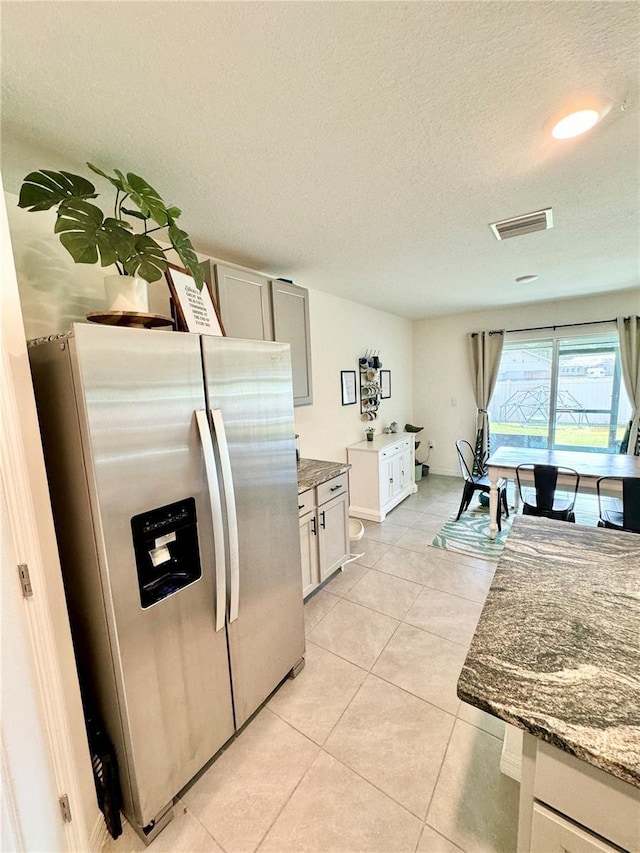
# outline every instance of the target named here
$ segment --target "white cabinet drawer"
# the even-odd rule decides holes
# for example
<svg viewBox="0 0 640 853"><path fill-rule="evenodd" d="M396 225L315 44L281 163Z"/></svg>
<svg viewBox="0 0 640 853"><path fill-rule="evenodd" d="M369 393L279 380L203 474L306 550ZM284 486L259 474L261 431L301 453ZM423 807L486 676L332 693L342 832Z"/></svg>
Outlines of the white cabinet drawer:
<svg viewBox="0 0 640 853"><path fill-rule="evenodd" d="M392 456L399 452L400 452L401 448L400 444L396 444L389 447L380 452L380 458L384 459Z"/></svg>
<svg viewBox="0 0 640 853"><path fill-rule="evenodd" d="M386 459L409 448L410 444L410 439L403 439L394 444L387 447L379 453L381 459Z"/></svg>
<svg viewBox="0 0 640 853"><path fill-rule="evenodd" d="M315 508L316 504L315 493L315 489L312 488L298 494L298 508L300 517Z"/></svg>
<svg viewBox="0 0 640 853"><path fill-rule="evenodd" d="M345 494L347 491L348 483L347 472L325 482L317 487L317 503L320 505L333 498L339 495Z"/></svg>
<svg viewBox="0 0 640 853"><path fill-rule="evenodd" d="M541 805L534 802L533 813L531 847L531 853L618 853L618 848L615 848L602 839Z"/></svg>
<svg viewBox="0 0 640 853"><path fill-rule="evenodd" d="M566 815L580 824L628 851L640 851L640 790L623 781L544 742L538 742L534 786L534 797Z"/></svg>

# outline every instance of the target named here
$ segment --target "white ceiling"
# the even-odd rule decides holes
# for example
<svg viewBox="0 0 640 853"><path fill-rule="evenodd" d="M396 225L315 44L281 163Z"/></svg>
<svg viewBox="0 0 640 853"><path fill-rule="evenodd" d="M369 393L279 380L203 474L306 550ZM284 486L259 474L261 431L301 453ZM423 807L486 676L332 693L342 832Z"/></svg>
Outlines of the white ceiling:
<svg viewBox="0 0 640 853"><path fill-rule="evenodd" d="M140 173L170 202L183 208L182 224L198 250L410 318L639 287L640 183L640 5L636 2L517 2L193 2L186 0L167 2L10 2L1 2L2 68L2 166L5 188L16 193L25 174L36 168L69 169L90 176L83 162ZM549 120L585 96L613 104L607 118L585 137L559 143L549 136ZM488 223L552 205L555 229L500 242L493 237ZM538 273L535 284L516 285L515 277Z"/></svg>

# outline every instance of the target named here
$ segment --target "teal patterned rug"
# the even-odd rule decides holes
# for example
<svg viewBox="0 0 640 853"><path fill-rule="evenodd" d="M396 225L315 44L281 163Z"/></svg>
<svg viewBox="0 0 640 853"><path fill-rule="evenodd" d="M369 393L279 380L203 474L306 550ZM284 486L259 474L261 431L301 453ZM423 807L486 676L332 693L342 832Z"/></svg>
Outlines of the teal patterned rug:
<svg viewBox="0 0 640 853"><path fill-rule="evenodd" d="M514 517L512 512L508 519L502 518L502 530L498 532L494 540L489 539L489 512L488 508L477 506L473 509L462 513L459 521L455 521L455 516L447 521L433 540L432 545L451 551L482 559L497 561L501 554Z"/></svg>

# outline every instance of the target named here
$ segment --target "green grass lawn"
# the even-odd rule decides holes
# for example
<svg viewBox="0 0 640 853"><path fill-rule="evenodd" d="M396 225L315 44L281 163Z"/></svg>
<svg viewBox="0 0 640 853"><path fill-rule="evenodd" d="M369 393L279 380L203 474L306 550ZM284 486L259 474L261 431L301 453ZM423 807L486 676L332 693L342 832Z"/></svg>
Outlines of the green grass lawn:
<svg viewBox="0 0 640 853"><path fill-rule="evenodd" d="M591 425L561 424L556 427L556 444L560 445L580 447L594 447L606 449L609 445L609 431L607 426L601 425ZM544 436L548 434L548 429L546 425L538 425L510 423L499 423L491 422L491 432L494 436L498 434L509 435L537 435ZM621 441L624 435L626 425L618 425L616 432L616 440Z"/></svg>

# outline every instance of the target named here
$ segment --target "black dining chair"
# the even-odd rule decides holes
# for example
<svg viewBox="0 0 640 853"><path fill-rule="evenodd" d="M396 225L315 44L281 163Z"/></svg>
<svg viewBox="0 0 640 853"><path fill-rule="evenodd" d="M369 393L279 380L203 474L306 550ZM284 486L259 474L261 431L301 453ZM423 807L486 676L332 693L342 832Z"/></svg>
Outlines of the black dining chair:
<svg viewBox="0 0 640 853"><path fill-rule="evenodd" d="M462 476L465 482L462 498L456 521L460 519L461 514L469 507L472 497L476 491L489 494L490 490L490 481L486 475L474 475L473 470L482 470L482 467L470 443L462 439L455 442ZM509 514L507 500L507 481L501 478L497 483L498 493L498 515L497 520L498 530L501 530L501 521L502 509L508 519Z"/></svg>
<svg viewBox="0 0 640 853"><path fill-rule="evenodd" d="M522 504L522 514L572 522L576 522L574 509L580 478L578 472L568 467L543 464L526 463L517 466L516 471L517 486ZM522 480L529 480L533 477L533 490L523 489ZM559 476L562 477L563 483L566 487L562 493L558 494L557 486Z"/></svg>
<svg viewBox="0 0 640 853"><path fill-rule="evenodd" d="M628 477L609 477L598 478L596 486L598 500L599 516L598 526L631 532L640 533L640 478ZM601 492L607 491L612 484L622 489L622 509L605 507Z"/></svg>

